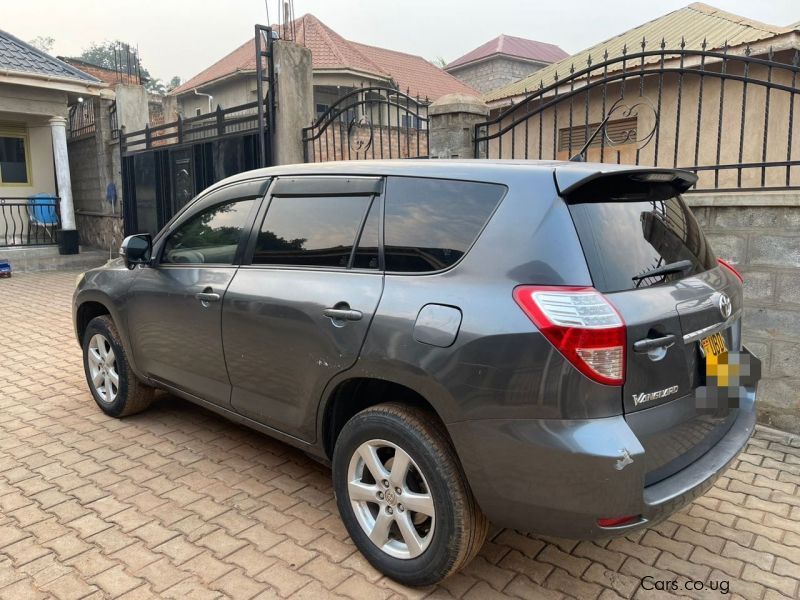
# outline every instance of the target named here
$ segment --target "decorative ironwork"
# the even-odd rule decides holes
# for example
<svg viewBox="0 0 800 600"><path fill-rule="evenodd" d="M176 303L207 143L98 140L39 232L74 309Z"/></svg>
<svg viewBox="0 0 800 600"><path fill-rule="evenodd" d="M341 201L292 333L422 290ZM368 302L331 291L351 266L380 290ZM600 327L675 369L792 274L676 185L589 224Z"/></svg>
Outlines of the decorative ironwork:
<svg viewBox="0 0 800 600"><path fill-rule="evenodd" d="M372 86L355 88L339 98L308 127L302 129L305 162L319 162L333 160L347 160L397 158L428 158L428 125L427 108L429 102L391 87Z"/></svg>
<svg viewBox="0 0 800 600"><path fill-rule="evenodd" d="M57 245L57 232L60 226L59 198L54 196L32 196L30 197L6 197L0 198L0 247L32 246L41 245Z"/></svg>
<svg viewBox="0 0 800 600"><path fill-rule="evenodd" d="M359 118L353 118L351 121L347 131L349 146L356 155L367 152L373 143L373 134L372 123L366 115L363 115Z"/></svg>
<svg viewBox="0 0 800 600"><path fill-rule="evenodd" d="M652 50L643 38L639 51L630 52L627 46L614 58L605 51L599 61L590 56L582 69L572 64L566 74L556 73L549 84L542 80L537 89L475 128L475 155L496 158L565 159L581 153L589 160L658 166L680 167L696 172L700 179L693 190L800 189L800 148L793 128L800 91L797 86L800 69L800 51L767 52L756 57L749 46L708 49L704 40L698 49L688 49L684 39L673 49L662 39ZM635 118L635 124L623 122Z"/></svg>
<svg viewBox="0 0 800 600"><path fill-rule="evenodd" d="M95 99L92 97L74 104L69 107L68 118L69 127L68 134L68 139L71 140L79 139L93 135L96 131L95 114Z"/></svg>

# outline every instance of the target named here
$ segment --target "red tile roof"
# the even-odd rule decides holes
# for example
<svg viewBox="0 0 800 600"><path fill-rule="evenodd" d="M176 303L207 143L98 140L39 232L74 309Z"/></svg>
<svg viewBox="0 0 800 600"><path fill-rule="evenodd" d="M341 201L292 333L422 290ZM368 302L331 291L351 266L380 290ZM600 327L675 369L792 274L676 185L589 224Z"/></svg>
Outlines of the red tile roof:
<svg viewBox="0 0 800 600"><path fill-rule="evenodd" d="M479 92L441 69L420 56L357 43L351 41L350 44L362 50L384 71L390 74L400 90L414 96L426 97L432 101L446 94L457 93L479 96Z"/></svg>
<svg viewBox="0 0 800 600"><path fill-rule="evenodd" d="M114 85L120 83L131 85L135 85L140 84L140 78L134 73L128 74L127 72L119 71L95 65L79 59L67 57L57 57L61 60L100 80L109 85Z"/></svg>
<svg viewBox="0 0 800 600"><path fill-rule="evenodd" d="M296 42L309 48L312 53L312 66L314 70L347 70L361 72L380 79L394 80L402 91L409 89L413 95L419 95L433 100L447 93L464 93L478 96L478 92L419 56L356 43L346 40L312 15L307 14L294 21L294 33ZM171 94L180 94L238 72L252 72L256 69L254 40L249 40L241 46L172 91Z"/></svg>
<svg viewBox="0 0 800 600"><path fill-rule="evenodd" d="M534 40L502 34L449 63L445 68L449 69L453 67L464 65L496 54L501 54L546 63L552 63L567 57L567 53L559 47L555 45Z"/></svg>

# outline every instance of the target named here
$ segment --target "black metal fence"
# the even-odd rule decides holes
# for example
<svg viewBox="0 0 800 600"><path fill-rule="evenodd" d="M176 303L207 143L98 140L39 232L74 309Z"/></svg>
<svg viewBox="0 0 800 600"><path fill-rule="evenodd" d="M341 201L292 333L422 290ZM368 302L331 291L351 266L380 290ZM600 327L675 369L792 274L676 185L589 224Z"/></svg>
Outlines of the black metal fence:
<svg viewBox="0 0 800 600"><path fill-rule="evenodd" d="M70 140L83 138L94 134L96 130L95 115L95 98L91 97L69 107L68 119L69 125L68 135Z"/></svg>
<svg viewBox="0 0 800 600"><path fill-rule="evenodd" d="M224 109L220 106L213 112L186 118L180 117L175 121L151 127L147 125L144 129L128 132L123 130L120 134L121 150L124 155L166 146L195 143L224 137L230 135L254 132L259 129L258 102L254 101L249 103Z"/></svg>
<svg viewBox="0 0 800 600"><path fill-rule="evenodd" d="M119 139L120 131L118 121L117 105L116 100L113 100L108 108L109 114L109 119L111 134L111 139Z"/></svg>
<svg viewBox="0 0 800 600"><path fill-rule="evenodd" d="M30 246L41 245L57 245L56 233L60 226L59 199L50 195L49 197L0 197L0 247Z"/></svg>
<svg viewBox="0 0 800 600"><path fill-rule="evenodd" d="M709 50L704 41L700 49L688 49L683 40L677 49L669 49L663 39L655 50L643 39L640 51L630 53L626 47L619 56L609 57L607 52L596 62L590 55L581 69L572 64L567 73L554 73L550 82L544 81L517 103L475 127L475 155L496 158L567 159L579 153L587 160L687 168L700 176L694 190L800 189L800 137L796 130L796 111L800 110L798 82L800 51L768 51L757 57L749 46Z"/></svg>
<svg viewBox="0 0 800 600"><path fill-rule="evenodd" d="M302 129L305 162L318 162L336 160L377 159L390 158L427 158L429 137L427 107L429 103L427 99L422 99L389 87L372 86L357 88L341 97L319 116L309 127Z"/></svg>

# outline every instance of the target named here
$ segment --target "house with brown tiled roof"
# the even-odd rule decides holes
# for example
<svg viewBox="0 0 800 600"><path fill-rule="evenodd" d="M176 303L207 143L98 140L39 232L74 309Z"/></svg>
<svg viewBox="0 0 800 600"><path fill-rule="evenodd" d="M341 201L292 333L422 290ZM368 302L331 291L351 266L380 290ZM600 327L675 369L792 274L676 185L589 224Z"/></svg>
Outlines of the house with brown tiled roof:
<svg viewBox="0 0 800 600"><path fill-rule="evenodd" d="M308 48L312 55L314 98L317 116L324 113L336 100L356 88L376 85L392 87L430 101L449 93L480 95L478 91L417 55L362 44L347 40L311 14L305 14L284 29L291 32L295 42ZM255 43L251 38L218 61L191 78L170 93L177 97L181 113L187 117L205 113L219 105L225 108L252 102L256 99L256 76Z"/></svg>
<svg viewBox="0 0 800 600"><path fill-rule="evenodd" d="M445 71L461 80L471 87L483 93L502 87L529 75L553 63L565 58L569 55L557 45L524 38L501 34L451 62L445 67Z"/></svg>

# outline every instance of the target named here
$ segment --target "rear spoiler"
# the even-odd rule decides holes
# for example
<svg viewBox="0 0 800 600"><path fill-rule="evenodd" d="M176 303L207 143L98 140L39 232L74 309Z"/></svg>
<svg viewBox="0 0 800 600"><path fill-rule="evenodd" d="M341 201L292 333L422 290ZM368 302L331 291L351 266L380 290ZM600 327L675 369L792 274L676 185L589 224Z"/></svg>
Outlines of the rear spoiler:
<svg viewBox="0 0 800 600"><path fill-rule="evenodd" d="M617 168L613 166L597 165L598 169L594 171L586 168L585 164L580 168L561 167L555 170L554 176L560 194L568 203L581 203L613 200L620 201L653 201L664 200L686 191L696 183L697 175L689 171L679 169L659 168Z"/></svg>

